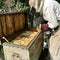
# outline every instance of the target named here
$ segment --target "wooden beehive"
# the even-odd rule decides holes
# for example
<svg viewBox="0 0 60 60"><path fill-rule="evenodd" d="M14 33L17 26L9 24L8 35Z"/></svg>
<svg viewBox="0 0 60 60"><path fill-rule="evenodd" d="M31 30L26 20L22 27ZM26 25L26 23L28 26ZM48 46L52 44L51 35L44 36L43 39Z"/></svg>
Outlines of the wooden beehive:
<svg viewBox="0 0 60 60"><path fill-rule="evenodd" d="M25 26L25 22L26 18L25 20L26 16L25 18L26 14L24 13L3 13L5 14L0 14L0 37L5 36L10 36L15 33L15 32L20 30L24 28Z"/></svg>
<svg viewBox="0 0 60 60"><path fill-rule="evenodd" d="M38 60L39 57L41 53L43 45L43 35L42 31L26 31L28 30L25 31L15 38L16 39L11 40L11 42L9 43L3 43L3 47L4 51L5 60Z"/></svg>

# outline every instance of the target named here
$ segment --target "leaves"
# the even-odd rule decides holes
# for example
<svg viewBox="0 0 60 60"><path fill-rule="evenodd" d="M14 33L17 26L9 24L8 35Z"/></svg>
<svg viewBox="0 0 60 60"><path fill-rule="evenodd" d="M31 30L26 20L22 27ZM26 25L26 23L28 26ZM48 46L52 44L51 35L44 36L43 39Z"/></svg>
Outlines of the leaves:
<svg viewBox="0 0 60 60"><path fill-rule="evenodd" d="M0 7L2 8L3 12L27 12L29 10L29 6L27 6L27 2L26 4L25 0L24 1L22 0L0 0Z"/></svg>
<svg viewBox="0 0 60 60"><path fill-rule="evenodd" d="M3 0L0 0L0 8L2 8L3 4L4 6Z"/></svg>

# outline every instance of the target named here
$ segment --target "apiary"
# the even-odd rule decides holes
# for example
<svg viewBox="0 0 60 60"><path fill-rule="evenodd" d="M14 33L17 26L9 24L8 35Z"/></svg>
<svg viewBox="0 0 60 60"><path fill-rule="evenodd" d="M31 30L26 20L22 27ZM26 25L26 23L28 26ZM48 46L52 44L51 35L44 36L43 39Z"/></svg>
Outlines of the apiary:
<svg viewBox="0 0 60 60"><path fill-rule="evenodd" d="M27 30L25 31L16 37L15 39L11 40L11 42L9 43L3 43L3 47L4 51L5 60L38 60L38 59L40 55L42 50L42 45L43 47L42 43L43 45L43 35L42 31L35 31Z"/></svg>

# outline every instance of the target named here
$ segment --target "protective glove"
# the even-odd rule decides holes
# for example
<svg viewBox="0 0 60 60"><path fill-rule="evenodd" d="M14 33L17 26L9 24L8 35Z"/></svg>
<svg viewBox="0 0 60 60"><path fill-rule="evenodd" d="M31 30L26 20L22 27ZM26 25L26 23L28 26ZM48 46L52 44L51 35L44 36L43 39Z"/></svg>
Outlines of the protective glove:
<svg viewBox="0 0 60 60"><path fill-rule="evenodd" d="M40 24L40 27L39 28L44 31L48 30L49 28L48 29L48 24L47 24L43 23L45 24Z"/></svg>

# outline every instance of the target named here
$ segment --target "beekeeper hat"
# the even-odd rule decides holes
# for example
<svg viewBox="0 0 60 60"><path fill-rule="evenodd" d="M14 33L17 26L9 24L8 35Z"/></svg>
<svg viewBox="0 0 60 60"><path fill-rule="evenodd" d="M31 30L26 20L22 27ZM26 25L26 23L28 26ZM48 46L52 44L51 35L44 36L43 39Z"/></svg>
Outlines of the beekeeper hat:
<svg viewBox="0 0 60 60"><path fill-rule="evenodd" d="M40 12L42 8L43 4L43 0L29 0L29 4L32 9L33 6L36 10L36 12Z"/></svg>

